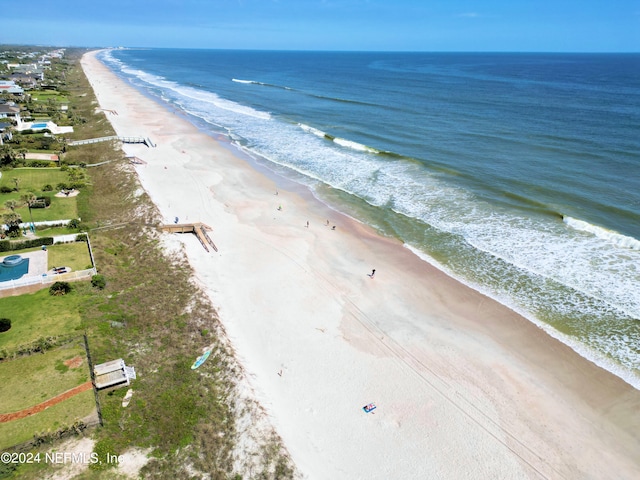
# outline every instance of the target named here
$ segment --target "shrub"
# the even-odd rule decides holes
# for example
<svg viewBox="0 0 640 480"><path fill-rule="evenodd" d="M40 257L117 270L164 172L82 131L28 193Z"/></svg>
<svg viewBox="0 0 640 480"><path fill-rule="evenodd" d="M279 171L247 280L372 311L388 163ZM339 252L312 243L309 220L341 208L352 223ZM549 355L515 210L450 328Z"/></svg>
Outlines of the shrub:
<svg viewBox="0 0 640 480"><path fill-rule="evenodd" d="M50 295L57 296L68 294L72 291L72 286L68 282L60 281L56 281L49 289Z"/></svg>
<svg viewBox="0 0 640 480"><path fill-rule="evenodd" d="M10 193L14 191L14 188L10 187L6 185L4 185L0 187L0 193Z"/></svg>
<svg viewBox="0 0 640 480"><path fill-rule="evenodd" d="M37 197L35 202L32 204L31 208L46 208L50 206L51 202L51 198L47 196L40 196L42 197Z"/></svg>
<svg viewBox="0 0 640 480"><path fill-rule="evenodd" d="M97 462L90 463L89 469L98 471L107 469L115 466L115 462L109 460L110 456L112 457L116 451L116 446L111 438L104 438L97 441L94 446L94 452L98 458Z"/></svg>
<svg viewBox="0 0 640 480"><path fill-rule="evenodd" d="M47 184L42 187L42 191L53 191L53 186L51 184Z"/></svg>
<svg viewBox="0 0 640 480"><path fill-rule="evenodd" d="M26 166L36 168L43 168L48 167L50 166L52 162L51 161L41 160L32 160L27 162L23 162Z"/></svg>
<svg viewBox="0 0 640 480"><path fill-rule="evenodd" d="M0 318L0 333L8 331L11 327L11 320L7 318Z"/></svg>
<svg viewBox="0 0 640 480"><path fill-rule="evenodd" d="M97 274L93 276L92 277L91 282L92 286L101 290L105 288L106 284L106 280L104 276L105 275Z"/></svg>
<svg viewBox="0 0 640 480"><path fill-rule="evenodd" d="M53 245L53 237L43 237L29 240L17 241L12 241L6 240L0 241L0 252L4 252L8 251L19 250L36 247L40 247L43 245Z"/></svg>
<svg viewBox="0 0 640 480"><path fill-rule="evenodd" d="M71 229L78 229L80 226L80 220L78 219L71 219L67 225L68 228Z"/></svg>

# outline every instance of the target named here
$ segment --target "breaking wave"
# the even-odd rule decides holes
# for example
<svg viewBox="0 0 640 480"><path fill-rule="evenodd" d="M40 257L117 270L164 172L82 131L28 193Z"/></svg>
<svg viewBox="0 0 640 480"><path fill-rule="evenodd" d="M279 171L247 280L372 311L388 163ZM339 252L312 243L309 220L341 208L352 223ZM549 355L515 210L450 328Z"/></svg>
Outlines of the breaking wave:
<svg viewBox="0 0 640 480"><path fill-rule="evenodd" d="M614 245L621 248L625 248L635 250L640 250L640 241L632 237L626 236L614 231L598 226L589 223L584 221L567 216L563 216L564 223L573 229L590 233L601 239L605 240Z"/></svg>

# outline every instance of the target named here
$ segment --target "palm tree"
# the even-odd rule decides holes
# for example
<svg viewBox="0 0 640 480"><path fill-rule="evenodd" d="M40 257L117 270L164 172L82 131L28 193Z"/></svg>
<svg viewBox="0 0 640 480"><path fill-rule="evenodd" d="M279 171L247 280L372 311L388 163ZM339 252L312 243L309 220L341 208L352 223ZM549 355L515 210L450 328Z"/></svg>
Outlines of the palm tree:
<svg viewBox="0 0 640 480"><path fill-rule="evenodd" d="M17 177L13 177L12 180L14 182L15 186L15 190L18 191L19 191L19 187L20 179Z"/></svg>
<svg viewBox="0 0 640 480"><path fill-rule="evenodd" d="M34 224L32 216L31 208L37 201L36 195L31 192L28 193L21 196L21 200L28 206L31 222L32 226Z"/></svg>
<svg viewBox="0 0 640 480"><path fill-rule="evenodd" d="M0 145L0 166L12 165L16 158L16 154L14 150L9 145L3 144L5 145Z"/></svg>
<svg viewBox="0 0 640 480"><path fill-rule="evenodd" d="M15 212L15 209L19 206L19 202L18 202L15 200L7 200L4 204L5 207L9 209L13 212Z"/></svg>

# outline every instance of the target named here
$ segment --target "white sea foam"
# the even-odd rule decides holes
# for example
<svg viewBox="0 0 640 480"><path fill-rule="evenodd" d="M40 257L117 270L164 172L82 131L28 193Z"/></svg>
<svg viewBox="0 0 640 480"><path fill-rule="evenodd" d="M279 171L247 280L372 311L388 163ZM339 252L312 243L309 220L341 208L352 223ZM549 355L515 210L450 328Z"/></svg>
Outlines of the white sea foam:
<svg viewBox="0 0 640 480"><path fill-rule="evenodd" d="M248 84L258 84L261 82L257 82L252 80L247 80L237 79L233 78L232 81L237 83Z"/></svg>
<svg viewBox="0 0 640 480"><path fill-rule="evenodd" d="M375 154L380 152L374 148L352 141L341 138L334 138L333 141L337 144L343 147L348 148L359 151L371 153Z"/></svg>
<svg viewBox="0 0 640 480"><path fill-rule="evenodd" d="M590 233L599 238L606 240L616 246L636 250L640 250L640 241L632 237L626 236L619 233L599 226L593 225L587 222L567 216L563 216L563 222L573 229Z"/></svg>
<svg viewBox="0 0 640 480"><path fill-rule="evenodd" d="M298 126L303 130L309 133L311 133L321 138L325 138L326 137L326 133L320 130L304 124L299 123Z"/></svg>

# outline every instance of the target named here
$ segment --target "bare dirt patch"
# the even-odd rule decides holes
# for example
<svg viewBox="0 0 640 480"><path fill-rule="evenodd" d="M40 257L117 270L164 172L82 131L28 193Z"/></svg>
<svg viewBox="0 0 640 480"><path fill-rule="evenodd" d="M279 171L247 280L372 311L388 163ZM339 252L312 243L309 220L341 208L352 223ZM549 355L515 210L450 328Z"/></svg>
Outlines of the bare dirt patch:
<svg viewBox="0 0 640 480"><path fill-rule="evenodd" d="M81 356L77 356L73 358L65 361L64 360L64 365L72 369L77 368L83 363L83 360Z"/></svg>

